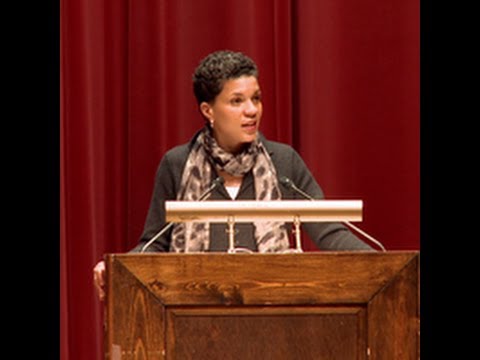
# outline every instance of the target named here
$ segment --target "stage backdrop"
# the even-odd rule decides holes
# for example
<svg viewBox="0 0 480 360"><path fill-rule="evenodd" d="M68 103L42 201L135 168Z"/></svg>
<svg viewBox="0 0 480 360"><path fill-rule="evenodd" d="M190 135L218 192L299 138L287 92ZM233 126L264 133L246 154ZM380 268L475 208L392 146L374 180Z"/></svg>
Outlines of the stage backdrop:
<svg viewBox="0 0 480 360"><path fill-rule="evenodd" d="M103 355L103 309L94 292L91 270L104 253L125 252L134 246L142 230L150 199L155 172L160 159L167 149L189 140L195 131L203 125L192 91L191 76L200 59L215 50L228 49L245 52L258 63L264 102L264 114L261 130L269 139L290 143L301 154L329 199L360 199L364 201L363 222L356 224L383 242L388 249L419 249L419 0L413 0L201 0L61 0L61 319L61 355L63 360L101 359ZM304 249L314 250L309 239L304 239Z"/></svg>

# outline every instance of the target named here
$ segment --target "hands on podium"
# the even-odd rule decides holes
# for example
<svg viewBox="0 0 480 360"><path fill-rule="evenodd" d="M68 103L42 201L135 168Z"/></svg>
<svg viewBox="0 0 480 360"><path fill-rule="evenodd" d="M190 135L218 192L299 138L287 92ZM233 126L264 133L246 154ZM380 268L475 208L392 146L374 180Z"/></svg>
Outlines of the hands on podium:
<svg viewBox="0 0 480 360"><path fill-rule="evenodd" d="M104 290L105 282L105 262L102 260L97 263L93 270L94 280L95 287L97 291L97 294L100 300L103 301L105 297L105 288Z"/></svg>

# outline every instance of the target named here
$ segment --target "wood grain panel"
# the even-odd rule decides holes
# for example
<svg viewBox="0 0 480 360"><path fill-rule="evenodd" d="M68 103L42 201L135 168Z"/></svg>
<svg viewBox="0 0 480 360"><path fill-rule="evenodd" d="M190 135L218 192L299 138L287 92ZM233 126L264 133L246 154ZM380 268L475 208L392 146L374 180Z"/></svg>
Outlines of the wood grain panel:
<svg viewBox="0 0 480 360"><path fill-rule="evenodd" d="M368 304L368 316L370 359L392 360L401 359L419 359L420 339L420 323L419 280L419 258L417 257L408 262L378 293Z"/></svg>
<svg viewBox="0 0 480 360"><path fill-rule="evenodd" d="M379 289L386 285L392 276L397 272L414 256L410 252L398 252L394 254L366 252L359 257L359 252L330 252L332 253L274 254L248 254L234 255L222 253L216 254L185 254L173 256L169 254L153 255L148 254L136 255L129 254L117 255L118 259L128 268L166 305L192 305L200 303L207 305L247 305L284 304L287 298L289 304L362 303L369 301ZM137 256L141 256L141 262L137 263Z"/></svg>
<svg viewBox="0 0 480 360"><path fill-rule="evenodd" d="M365 309L358 307L343 308L311 307L292 308L288 307L263 307L232 308L219 307L204 309L195 308L191 309L173 308L167 312L167 359L272 359L366 359L365 326Z"/></svg>
<svg viewBox="0 0 480 360"><path fill-rule="evenodd" d="M115 360L164 359L407 359L419 359L419 253L395 251L385 253L357 252L306 253L302 254L107 254L106 349L107 359Z"/></svg>
<svg viewBox="0 0 480 360"><path fill-rule="evenodd" d="M117 360L163 359L165 346L164 337L164 308L160 301L120 262L110 258L107 262L107 281L108 287L106 303L107 303L106 314L107 329L106 336L107 342L106 347L106 359Z"/></svg>

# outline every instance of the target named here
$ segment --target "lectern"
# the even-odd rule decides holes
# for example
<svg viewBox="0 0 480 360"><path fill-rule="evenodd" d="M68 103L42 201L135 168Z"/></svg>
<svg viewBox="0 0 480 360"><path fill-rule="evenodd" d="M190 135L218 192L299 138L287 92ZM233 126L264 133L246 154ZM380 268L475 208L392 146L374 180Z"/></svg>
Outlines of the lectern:
<svg viewBox="0 0 480 360"><path fill-rule="evenodd" d="M419 252L313 252L297 254L113 254L107 255L106 344L106 359L366 359L418 359L419 353Z"/></svg>
<svg viewBox="0 0 480 360"><path fill-rule="evenodd" d="M367 252L353 251L275 254L241 253L150 254L106 254L107 283L105 345L107 359L303 359L419 359L419 253L414 251ZM247 220L254 214L254 219L273 217L287 221L292 215L305 221L331 221L335 219L351 220L358 219L358 203L335 203L333 207L311 202L307 205L296 202L268 204L230 202L226 204L207 202L208 206L201 208L196 204L177 204L166 216L179 221L221 221L224 216L234 216L236 221Z"/></svg>

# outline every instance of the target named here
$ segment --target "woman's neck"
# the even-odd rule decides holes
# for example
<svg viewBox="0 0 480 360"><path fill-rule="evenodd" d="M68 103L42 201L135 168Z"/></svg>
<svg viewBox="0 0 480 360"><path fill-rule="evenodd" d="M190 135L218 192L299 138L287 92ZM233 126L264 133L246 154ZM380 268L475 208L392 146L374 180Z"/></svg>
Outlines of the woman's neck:
<svg viewBox="0 0 480 360"><path fill-rule="evenodd" d="M243 178L243 176L234 176L222 170L217 170L219 176L223 177L225 186L240 186L242 182Z"/></svg>

